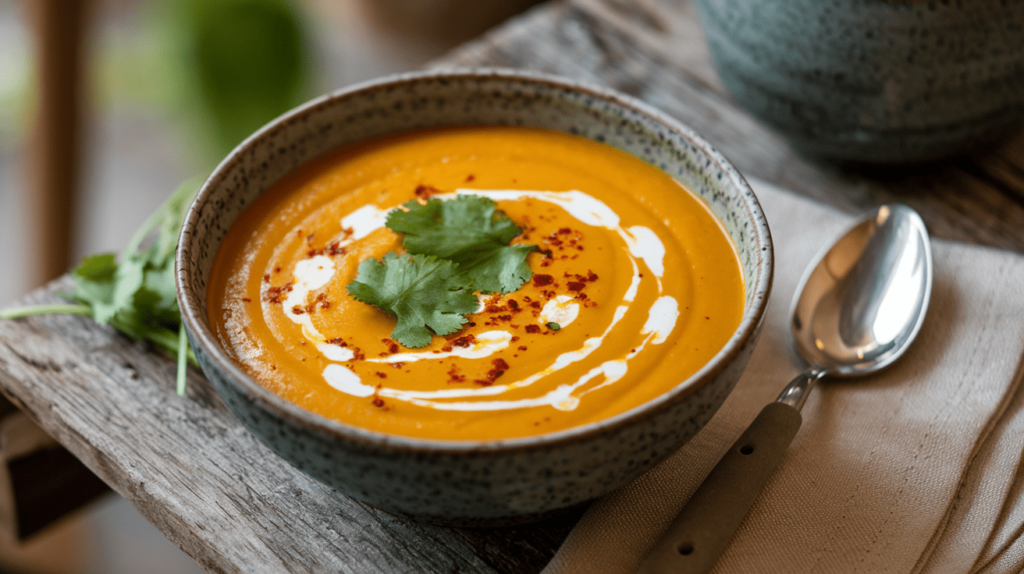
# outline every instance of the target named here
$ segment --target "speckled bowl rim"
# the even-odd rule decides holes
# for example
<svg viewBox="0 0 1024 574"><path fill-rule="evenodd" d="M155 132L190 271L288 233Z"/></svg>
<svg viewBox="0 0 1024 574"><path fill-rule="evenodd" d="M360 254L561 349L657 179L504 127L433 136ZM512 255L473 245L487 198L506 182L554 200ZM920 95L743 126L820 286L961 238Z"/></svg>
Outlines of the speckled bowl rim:
<svg viewBox="0 0 1024 574"><path fill-rule="evenodd" d="M283 124L339 101L381 88L414 84L423 80L462 79L508 80L576 91L644 116L681 136L684 140L702 151L723 175L723 179L739 190L748 219L752 224L758 259L752 307L745 310L740 325L719 352L699 370L668 392L648 402L603 420L541 435L493 440L446 440L409 437L384 433L346 424L305 410L267 389L243 372L225 353L201 313L197 296L189 286L194 284L186 278L199 270L183 258L184 251L179 248L175 257L176 290L183 320L187 327L192 345L201 345L214 368L218 369L225 380L241 388L252 401L292 422L361 446L392 451L412 451L436 455L491 456L501 453L541 450L609 434L641 422L645 418L688 398L737 359L748 341L756 335L766 311L774 275L773 245L766 219L753 191L745 180L726 158L690 128L666 114L637 99L610 89L553 75L528 71L497 68L446 68L391 75L349 86L313 99L283 114L256 131L230 152L205 181L189 208L179 238L179 246L186 245L198 222L199 207L224 180L229 169L265 137Z"/></svg>

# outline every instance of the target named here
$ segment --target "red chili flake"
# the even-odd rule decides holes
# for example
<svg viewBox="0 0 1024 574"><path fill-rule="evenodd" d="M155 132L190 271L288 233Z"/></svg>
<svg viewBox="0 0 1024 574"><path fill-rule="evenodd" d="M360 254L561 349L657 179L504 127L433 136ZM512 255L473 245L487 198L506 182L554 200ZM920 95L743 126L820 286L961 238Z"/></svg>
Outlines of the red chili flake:
<svg viewBox="0 0 1024 574"><path fill-rule="evenodd" d="M251 299L249 298L242 298L242 301L246 303L250 303L251 301Z"/></svg>
<svg viewBox="0 0 1024 574"><path fill-rule="evenodd" d="M421 184L416 187L414 193L417 197L424 198L428 198L441 192L433 186Z"/></svg>
<svg viewBox="0 0 1024 574"><path fill-rule="evenodd" d="M441 348L441 351L446 352L451 352L453 349L451 345L446 345Z"/></svg>
<svg viewBox="0 0 1024 574"><path fill-rule="evenodd" d="M521 339L520 338L519 336L513 336L510 340L511 342L515 342Z"/></svg>
<svg viewBox="0 0 1024 574"><path fill-rule="evenodd" d="M379 371L377 371L373 374L378 377L384 379L388 378L387 377L387 374L383 372Z"/></svg>
<svg viewBox="0 0 1024 574"><path fill-rule="evenodd" d="M511 315L507 314L502 314L504 315L499 315L497 318L498 320L507 322L511 320Z"/></svg>
<svg viewBox="0 0 1024 574"><path fill-rule="evenodd" d="M271 365L270 368L272 370L277 370L277 366L275 365Z"/></svg>
<svg viewBox="0 0 1024 574"><path fill-rule="evenodd" d="M578 292L585 288L585 284L581 282L577 282L573 281L568 283L568 290Z"/></svg>
<svg viewBox="0 0 1024 574"><path fill-rule="evenodd" d="M337 345L343 347L347 347L349 344L339 337L326 340L326 343L331 344Z"/></svg>
<svg viewBox="0 0 1024 574"><path fill-rule="evenodd" d="M399 347L396 342L388 338L384 338L380 340L388 347L388 351L392 354L398 353Z"/></svg>
<svg viewBox="0 0 1024 574"><path fill-rule="evenodd" d="M475 180L475 176L473 174L469 174L466 179L465 181L468 182L474 181Z"/></svg>
<svg viewBox="0 0 1024 574"><path fill-rule="evenodd" d="M274 268L274 273L280 273L281 271L281 266L280 268L279 266Z"/></svg>
<svg viewBox="0 0 1024 574"><path fill-rule="evenodd" d="M576 298L581 300L585 300L587 299L587 295L584 293L578 293L580 294L576 295Z"/></svg>
<svg viewBox="0 0 1024 574"><path fill-rule="evenodd" d="M565 227L559 229L557 233L560 234L568 234L572 233L572 229Z"/></svg>
<svg viewBox="0 0 1024 574"><path fill-rule="evenodd" d="M596 281L598 279L598 275L596 274L592 271L588 270L588 275L587 277L590 282Z"/></svg>
<svg viewBox="0 0 1024 574"><path fill-rule="evenodd" d="M706 320L710 320L710 317L708 316L705 317Z"/></svg>
<svg viewBox="0 0 1024 574"><path fill-rule="evenodd" d="M477 384L484 386L489 386L493 384L495 380L503 375L510 367L504 359L499 358L492 361L493 368L488 371L485 379L478 379L474 381Z"/></svg>
<svg viewBox="0 0 1024 574"><path fill-rule="evenodd" d="M270 276L269 274L265 274L264 276L263 274L263 282L269 283L270 281Z"/></svg>
<svg viewBox="0 0 1024 574"><path fill-rule="evenodd" d="M584 250L584 246L582 245L577 245L576 248L578 251L582 251Z"/></svg>
<svg viewBox="0 0 1024 574"><path fill-rule="evenodd" d="M291 310L293 314L298 315L304 314L307 311L301 307L297 305L291 309Z"/></svg>
<svg viewBox="0 0 1024 574"><path fill-rule="evenodd" d="M525 329L527 333L535 334L541 332L540 326L533 324L525 326Z"/></svg>
<svg viewBox="0 0 1024 574"><path fill-rule="evenodd" d="M523 345L524 346L519 346L518 349L520 351L525 351L528 349L527 346Z"/></svg>
<svg viewBox="0 0 1024 574"><path fill-rule="evenodd" d="M331 308L331 303L328 301L323 301L321 304L321 308L323 309L327 309Z"/></svg>
<svg viewBox="0 0 1024 574"><path fill-rule="evenodd" d="M451 341L451 345L459 347L466 348L472 346L476 341L475 336L471 334L459 337Z"/></svg>
<svg viewBox="0 0 1024 574"><path fill-rule="evenodd" d="M456 365L452 365L451 369L447 373L449 377L449 383L460 383L465 381L466 377L461 373Z"/></svg>
<svg viewBox="0 0 1024 574"><path fill-rule="evenodd" d="M517 301L513 299L508 299L507 304L509 308L512 312L517 312L521 310Z"/></svg>
<svg viewBox="0 0 1024 574"><path fill-rule="evenodd" d="M537 274L533 275L533 284L538 287L545 286L552 284L554 280L551 275L543 274Z"/></svg>
<svg viewBox="0 0 1024 574"><path fill-rule="evenodd" d="M534 301L530 303L530 306L535 309L540 309L541 307L540 303L536 301Z"/></svg>
<svg viewBox="0 0 1024 574"><path fill-rule="evenodd" d="M380 408L384 407L385 406L385 402L380 397L375 394L374 393L372 402L373 406Z"/></svg>
<svg viewBox="0 0 1024 574"><path fill-rule="evenodd" d="M354 360L356 360L360 361L365 360L366 357L362 350L358 348L353 348L354 354Z"/></svg>

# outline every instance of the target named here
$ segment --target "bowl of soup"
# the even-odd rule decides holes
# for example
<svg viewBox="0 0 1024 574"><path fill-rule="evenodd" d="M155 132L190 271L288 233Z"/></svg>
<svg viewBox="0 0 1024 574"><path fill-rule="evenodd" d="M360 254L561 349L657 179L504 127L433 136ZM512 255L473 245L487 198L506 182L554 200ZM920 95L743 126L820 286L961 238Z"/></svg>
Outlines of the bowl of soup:
<svg viewBox="0 0 1024 574"><path fill-rule="evenodd" d="M540 74L503 70L447 70L398 75L325 95L278 118L241 143L212 173L190 208L178 245L176 279L185 328L201 365L226 405L250 431L297 468L343 493L389 512L444 524L497 525L538 519L610 492L653 466L694 436L724 401L747 364L765 312L773 271L770 231L751 188L727 160L690 129L640 101L607 89Z"/></svg>

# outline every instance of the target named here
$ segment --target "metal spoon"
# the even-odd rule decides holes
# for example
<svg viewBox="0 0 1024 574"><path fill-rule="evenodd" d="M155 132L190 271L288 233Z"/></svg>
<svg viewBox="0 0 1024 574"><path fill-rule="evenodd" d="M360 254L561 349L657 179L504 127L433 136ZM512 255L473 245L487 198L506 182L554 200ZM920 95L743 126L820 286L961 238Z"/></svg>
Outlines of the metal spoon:
<svg viewBox="0 0 1024 574"><path fill-rule="evenodd" d="M793 301L791 326L794 347L808 366L782 392L774 403L768 404L715 467L644 561L640 573L702 573L710 570L781 461L801 423L800 410L815 382L826 376L852 376L868 374L885 367L902 355L918 333L928 307L932 280L932 262L929 237L923 221L912 208L902 205L884 205L861 219L808 269Z"/></svg>

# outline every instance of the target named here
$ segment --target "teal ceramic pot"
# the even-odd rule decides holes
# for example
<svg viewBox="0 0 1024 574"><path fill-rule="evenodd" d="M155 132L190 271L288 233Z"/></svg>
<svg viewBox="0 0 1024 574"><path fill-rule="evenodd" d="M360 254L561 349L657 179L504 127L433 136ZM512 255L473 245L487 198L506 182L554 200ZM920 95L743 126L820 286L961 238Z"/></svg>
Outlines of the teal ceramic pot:
<svg viewBox="0 0 1024 574"><path fill-rule="evenodd" d="M187 333L202 368L230 410L252 432L292 465L343 493L393 513L445 524L494 525L534 520L610 492L656 464L694 436L720 406L741 375L757 338L772 283L773 259L770 234L758 202L744 179L718 152L688 128L639 101L605 89L541 75L495 70L408 73L323 96L278 118L248 138L219 165L202 188L189 211L181 233L176 262L177 292ZM231 224L253 201L288 173L329 150L388 134L440 126L496 124L540 127L580 135L626 151L671 174L704 200L730 235L739 255L746 287L744 318L723 349L693 376L679 382L673 390L641 406L599 422L535 437L486 441L441 441L389 435L329 420L299 408L258 384L236 365L214 335L207 312L206 285L216 253Z"/></svg>
<svg viewBox="0 0 1024 574"><path fill-rule="evenodd" d="M804 153L843 160L877 163L917 162L941 158L989 141L1012 130L1024 117L1024 0L981 1L847 0L696 0L719 76L741 105Z"/></svg>

